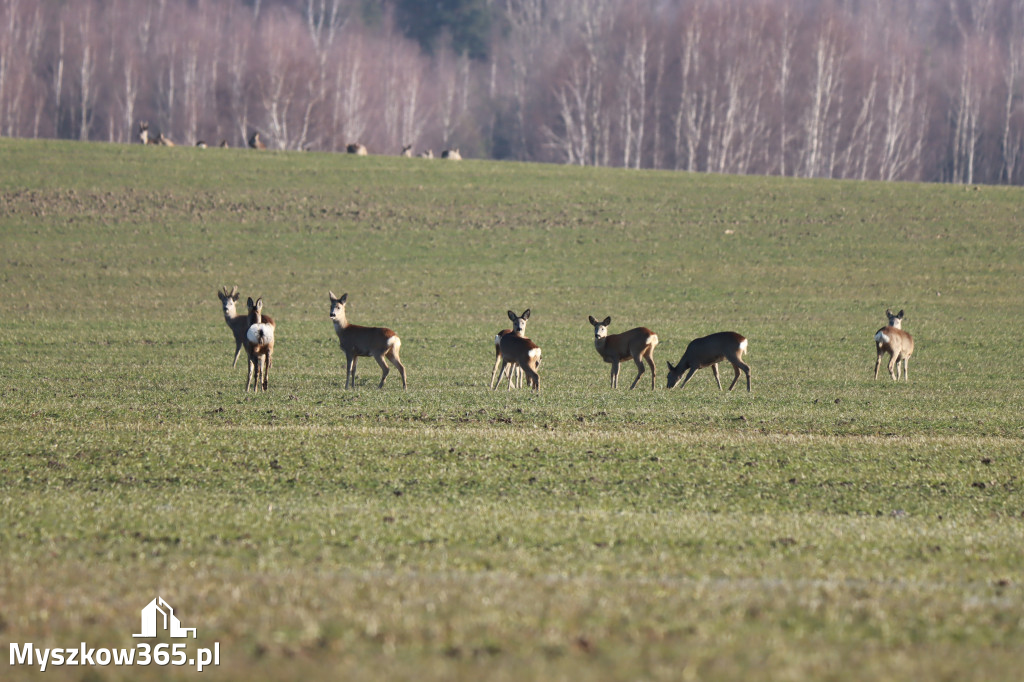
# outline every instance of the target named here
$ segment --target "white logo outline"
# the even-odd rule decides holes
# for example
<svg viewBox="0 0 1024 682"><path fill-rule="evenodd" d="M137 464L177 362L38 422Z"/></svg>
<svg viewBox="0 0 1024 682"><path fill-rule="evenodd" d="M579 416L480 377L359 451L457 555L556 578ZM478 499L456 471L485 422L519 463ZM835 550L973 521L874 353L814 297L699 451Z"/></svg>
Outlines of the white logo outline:
<svg viewBox="0 0 1024 682"><path fill-rule="evenodd" d="M193 639L197 637L195 628L182 628L179 620L174 614L174 609L159 595L142 609L141 616L142 634L132 634L133 638L145 638L156 637L159 627L158 613L162 618L163 630L167 630L171 638L187 638L190 632Z"/></svg>

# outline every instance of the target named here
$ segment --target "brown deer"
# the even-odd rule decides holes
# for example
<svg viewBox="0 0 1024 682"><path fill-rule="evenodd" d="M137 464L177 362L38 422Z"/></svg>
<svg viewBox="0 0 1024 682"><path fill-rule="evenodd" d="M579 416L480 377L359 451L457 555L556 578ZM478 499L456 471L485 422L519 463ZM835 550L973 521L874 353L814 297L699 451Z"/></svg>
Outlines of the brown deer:
<svg viewBox="0 0 1024 682"><path fill-rule="evenodd" d="M266 145L262 140L259 132L256 130L248 140L248 146L255 150L266 150Z"/></svg>
<svg viewBox="0 0 1024 682"><path fill-rule="evenodd" d="M402 379L403 389L407 389L406 370L399 357L401 342L398 336L391 329L380 327L367 327L349 324L347 320L346 311L347 293L339 298L329 291L330 304L330 313L340 345L346 356L346 379L345 388L355 388L356 365L358 357L373 357L382 369L382 376L378 388L382 388L390 371L385 359L389 360L399 371Z"/></svg>
<svg viewBox="0 0 1024 682"><path fill-rule="evenodd" d="M161 146L174 147L175 143L171 139L166 137L162 132L158 134L154 144Z"/></svg>
<svg viewBox="0 0 1024 682"><path fill-rule="evenodd" d="M891 356L888 365L888 370L894 381L899 381L901 374L900 364L902 361L902 375L905 381L909 381L907 363L914 350L914 339L908 332L902 330L903 310L895 315L887 308L886 315L889 324L879 329L874 336L877 354L874 372L874 379L877 379L879 369L883 354L887 353Z"/></svg>
<svg viewBox="0 0 1024 682"><path fill-rule="evenodd" d="M538 369L541 358L541 349L531 340L522 335L526 320L530 314L528 309L523 316L517 316L510 309L507 314L514 325L513 330L503 335L499 335L498 344L502 364L498 376L498 382L494 386L492 390L497 388L504 372L505 366L510 364L520 369L526 377L528 387L532 386L535 392L539 391L539 378ZM512 380L510 368L509 390L511 390Z"/></svg>
<svg viewBox="0 0 1024 682"><path fill-rule="evenodd" d="M492 390L496 388L502 378L504 366L502 360L500 342L505 335L514 333L524 337L526 325L531 313L529 308L520 316L516 316L510 311L510 318L513 323L513 329L504 329L498 332L494 338L495 350L496 357L491 380L489 385ZM523 372L518 364L510 364L509 379L510 385L515 380L517 388L521 387Z"/></svg>
<svg viewBox="0 0 1024 682"><path fill-rule="evenodd" d="M250 296L247 301L249 327L246 333L245 347L248 355L249 367L246 389L246 393L253 382L253 391L257 392L262 385L263 392L267 391L269 372L271 368L274 342L275 323L268 317L262 315L263 302L261 297L254 302Z"/></svg>
<svg viewBox="0 0 1024 682"><path fill-rule="evenodd" d="M236 311L236 303L240 297L237 286L233 286L230 292L225 286L217 293L222 305L225 321L231 330L236 343L236 349L232 365L234 369L245 344L246 334L250 326L247 315L239 315ZM265 324L274 325L273 319L263 314L262 319Z"/></svg>
<svg viewBox="0 0 1024 682"><path fill-rule="evenodd" d="M719 390L722 390L718 367L718 362L727 361L731 363L735 371L734 379L728 390L732 391L738 380L741 370L746 374L748 393L751 389L750 367L741 360L748 347L748 341L743 335L731 332L720 332L696 339L690 342L679 362L674 367L669 361L667 387L671 389L678 385L681 389L697 370L710 365ZM680 384L679 382L684 372L687 373Z"/></svg>
<svg viewBox="0 0 1024 682"><path fill-rule="evenodd" d="M404 145L402 148L401 155L402 157L411 158L413 155L413 145Z"/></svg>
<svg viewBox="0 0 1024 682"><path fill-rule="evenodd" d="M456 160L462 160L462 157L458 148L448 149L443 151L441 155L441 159Z"/></svg>
<svg viewBox="0 0 1024 682"><path fill-rule="evenodd" d="M143 121L139 123L138 139L141 144L146 145L150 143L149 136L149 131L148 133L149 126L148 122Z"/></svg>
<svg viewBox="0 0 1024 682"><path fill-rule="evenodd" d="M356 155L357 156L368 156L368 151L366 146L360 143L350 143L346 145L346 149L347 153Z"/></svg>
<svg viewBox="0 0 1024 682"><path fill-rule="evenodd" d="M434 154L432 148L418 154L419 158L430 159L434 159Z"/></svg>
<svg viewBox="0 0 1024 682"><path fill-rule="evenodd" d="M630 387L630 391L636 386L645 370L643 360L647 361L652 373L652 389L655 388L656 371L652 353L659 342L658 336L648 328L639 327L614 335L608 335L608 327L611 321L610 316L599 322L593 316L589 316L589 321L594 328L594 342L595 348L604 361L612 364L611 373L611 387L616 389L621 361L631 356L638 369L638 373Z"/></svg>

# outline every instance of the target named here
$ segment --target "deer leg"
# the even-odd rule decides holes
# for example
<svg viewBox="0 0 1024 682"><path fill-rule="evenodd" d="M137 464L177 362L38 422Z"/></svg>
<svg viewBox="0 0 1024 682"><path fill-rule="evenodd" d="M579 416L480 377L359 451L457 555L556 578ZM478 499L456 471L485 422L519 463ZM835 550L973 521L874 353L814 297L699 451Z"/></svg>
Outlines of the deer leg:
<svg viewBox="0 0 1024 682"><path fill-rule="evenodd" d="M382 372L382 376L378 388L381 389L383 388L386 378L389 374L390 370L382 354L377 354L373 356L381 368Z"/></svg>
<svg viewBox="0 0 1024 682"><path fill-rule="evenodd" d="M250 354L248 357L248 370L247 381L245 389L245 392L248 393L251 384L254 378L255 367L253 358Z"/></svg>
<svg viewBox="0 0 1024 682"><path fill-rule="evenodd" d="M243 343L239 342L236 346L236 350L232 364L232 368L235 368L238 359L242 351L243 347Z"/></svg>
<svg viewBox="0 0 1024 682"><path fill-rule="evenodd" d="M898 378L895 372L895 368L898 362L898 356L896 353L892 353L888 365L888 370L892 379L898 382Z"/></svg>
<svg viewBox="0 0 1024 682"><path fill-rule="evenodd" d="M407 384L406 371L404 365L401 361L397 350L393 349L387 356L389 360L398 370L402 379L403 390L407 389Z"/></svg>
<svg viewBox="0 0 1024 682"><path fill-rule="evenodd" d="M877 380L878 373L882 360L883 352L880 348L877 353L876 362L874 370L874 379Z"/></svg>
<svg viewBox="0 0 1024 682"><path fill-rule="evenodd" d="M501 366L501 359L500 350L496 344L496 357L494 365L492 372L492 377L490 381L489 387L492 391L494 388L496 379L500 383L499 369Z"/></svg>
<svg viewBox="0 0 1024 682"><path fill-rule="evenodd" d="M678 386L680 388L684 387L696 371L698 367L692 366L683 380Z"/></svg>
<svg viewBox="0 0 1024 682"><path fill-rule="evenodd" d="M649 348L647 353L645 357L647 362L650 367L651 372L652 376L652 390L655 390L656 372L655 364L653 360L653 348Z"/></svg>
<svg viewBox="0 0 1024 682"><path fill-rule="evenodd" d="M645 370L643 361L642 356L634 355L633 359L638 369L638 373L636 377L630 387L630 391L636 386Z"/></svg>
<svg viewBox="0 0 1024 682"><path fill-rule="evenodd" d="M345 389L348 389L351 382L351 387L355 389L354 375L356 355L346 353L346 372Z"/></svg>
<svg viewBox="0 0 1024 682"><path fill-rule="evenodd" d="M620 364L618 359L612 360L611 379L611 388L617 388L617 382L619 371Z"/></svg>
<svg viewBox="0 0 1024 682"><path fill-rule="evenodd" d="M526 376L527 385L532 386L535 392L539 392L539 376L534 367L527 363L524 363L519 367Z"/></svg>
<svg viewBox="0 0 1024 682"><path fill-rule="evenodd" d="M908 357L904 356L903 361L903 376L905 381L909 381L908 368Z"/></svg>
<svg viewBox="0 0 1024 682"><path fill-rule="evenodd" d="M711 365L714 378L721 392L722 388L718 366L718 363L714 363Z"/></svg>

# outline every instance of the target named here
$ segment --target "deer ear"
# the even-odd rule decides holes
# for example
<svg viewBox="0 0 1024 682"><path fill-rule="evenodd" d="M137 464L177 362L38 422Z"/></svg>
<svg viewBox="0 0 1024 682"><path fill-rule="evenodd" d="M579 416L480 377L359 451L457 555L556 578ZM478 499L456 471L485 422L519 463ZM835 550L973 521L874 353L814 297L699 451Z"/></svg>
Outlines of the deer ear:
<svg viewBox="0 0 1024 682"><path fill-rule="evenodd" d="M255 304L254 303L253 299L249 296L247 299L247 308L253 308Z"/></svg>
<svg viewBox="0 0 1024 682"><path fill-rule="evenodd" d="M892 315L891 311L892 310L887 308L886 311L886 316L890 316Z"/></svg>
<svg viewBox="0 0 1024 682"><path fill-rule="evenodd" d="M261 311L263 307L263 303L262 298L261 296L260 298L258 298L255 304L255 307L257 311Z"/></svg>
<svg viewBox="0 0 1024 682"><path fill-rule="evenodd" d="M591 314L589 317L588 315L588 319L591 325L597 325L597 321L595 319Z"/></svg>
<svg viewBox="0 0 1024 682"><path fill-rule="evenodd" d="M611 320L610 315L603 320L601 324L606 327L610 325Z"/></svg>
<svg viewBox="0 0 1024 682"><path fill-rule="evenodd" d="M528 320L530 317L531 312L528 308L521 316L524 320Z"/></svg>
<svg viewBox="0 0 1024 682"><path fill-rule="evenodd" d="M346 293L342 295L342 296L338 301L343 304L345 304L347 300L347 293Z"/></svg>
<svg viewBox="0 0 1024 682"><path fill-rule="evenodd" d="M508 318L515 323L516 317L515 313L512 310L508 310L507 312Z"/></svg>
<svg viewBox="0 0 1024 682"><path fill-rule="evenodd" d="M667 364L669 372L671 372L675 371L675 367L670 363L672 362L667 362Z"/></svg>
<svg viewBox="0 0 1024 682"><path fill-rule="evenodd" d="M332 303L333 302L338 300L337 297L332 293L334 292L329 290L329 297Z"/></svg>
<svg viewBox="0 0 1024 682"><path fill-rule="evenodd" d="M903 319L904 315L904 310L901 309L897 316L899 319Z"/></svg>

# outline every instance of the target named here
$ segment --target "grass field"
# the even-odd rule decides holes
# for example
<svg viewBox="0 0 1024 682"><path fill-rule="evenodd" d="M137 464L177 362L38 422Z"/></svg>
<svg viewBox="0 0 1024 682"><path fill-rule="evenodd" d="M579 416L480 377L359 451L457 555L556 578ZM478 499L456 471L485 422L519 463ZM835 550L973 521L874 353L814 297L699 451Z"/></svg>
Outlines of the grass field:
<svg viewBox="0 0 1024 682"><path fill-rule="evenodd" d="M221 645L221 665L201 673L210 679L628 680L1015 680L1024 666L1024 353L1024 192L1009 188L811 181L337 155L155 148L3 139L0 143L0 665L4 679L98 680L194 678L184 667L9 667L10 642L46 647L133 647L142 607L159 594L199 636L188 647ZM215 291L236 283L245 296L261 296L279 326L269 393L247 396ZM375 362L361 360L357 390L343 391L344 361L328 316L328 290L348 294L351 323L389 326L399 333L411 388L403 392L396 372L380 392ZM682 390L664 391L666 368L695 337L726 329L747 335L754 391L719 392L705 369ZM618 391L594 349L588 315L612 317L612 333L644 324L659 333L657 389L626 390L636 370L624 364ZM544 350L539 391L489 392L494 333L529 306L529 334ZM873 378L873 335L888 308L902 309L917 344L906 384Z"/></svg>

